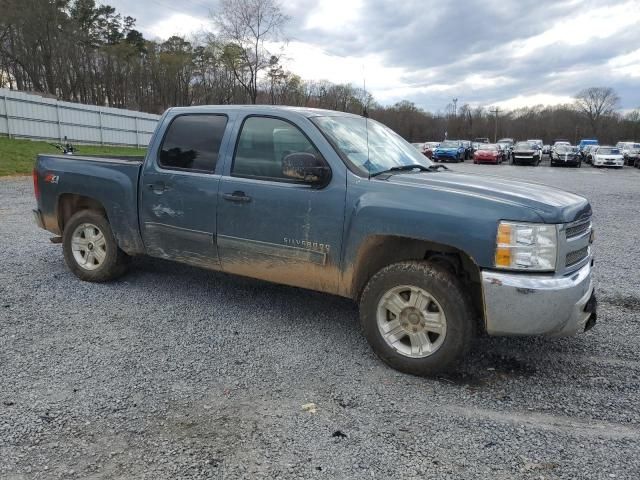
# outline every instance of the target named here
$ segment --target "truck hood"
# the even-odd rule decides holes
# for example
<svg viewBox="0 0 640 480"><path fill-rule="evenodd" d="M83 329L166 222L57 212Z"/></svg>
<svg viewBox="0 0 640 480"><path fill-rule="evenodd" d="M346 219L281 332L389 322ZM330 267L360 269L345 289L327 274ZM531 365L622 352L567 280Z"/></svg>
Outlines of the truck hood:
<svg viewBox="0 0 640 480"><path fill-rule="evenodd" d="M565 223L574 221L591 215L591 207L589 203L584 197L555 188L539 184L529 183L505 179L487 175L472 175L461 173L445 171L391 175L387 180L392 183L409 187L441 190L473 197L480 197L502 203L517 205L534 210L545 223ZM504 220L520 220L516 218Z"/></svg>

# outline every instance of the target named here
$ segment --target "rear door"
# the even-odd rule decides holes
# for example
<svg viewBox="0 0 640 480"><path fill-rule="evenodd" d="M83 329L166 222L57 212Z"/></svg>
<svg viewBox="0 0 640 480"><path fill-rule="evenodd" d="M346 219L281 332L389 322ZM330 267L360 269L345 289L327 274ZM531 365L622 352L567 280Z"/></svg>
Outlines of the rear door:
<svg viewBox="0 0 640 480"><path fill-rule="evenodd" d="M228 119L225 114L178 114L167 121L168 126L157 150L149 153L155 157L148 159L142 172L140 202L140 228L146 251L150 255L205 267L219 269L219 261L215 243L217 198L220 176L216 171L222 164L218 161L221 149L228 139L227 127Z"/></svg>
<svg viewBox="0 0 640 480"><path fill-rule="evenodd" d="M251 115L246 117L240 127L232 162L221 181L218 205L218 223L217 242L223 270L228 272L296 286L335 293L338 289L346 185L343 172L333 171L334 176L328 184L320 188L285 178L282 172L282 159L290 153L305 152L312 153L326 162L325 158L310 137L319 132L306 131L287 119L270 116Z"/></svg>

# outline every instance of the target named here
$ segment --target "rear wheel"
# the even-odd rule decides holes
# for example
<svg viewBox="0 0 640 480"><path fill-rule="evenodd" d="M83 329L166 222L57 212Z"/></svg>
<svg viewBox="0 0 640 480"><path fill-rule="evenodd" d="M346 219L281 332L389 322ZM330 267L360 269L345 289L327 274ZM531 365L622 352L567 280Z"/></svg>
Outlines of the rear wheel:
<svg viewBox="0 0 640 480"><path fill-rule="evenodd" d="M458 279L446 270L425 262L402 262L387 266L377 273L367 284L360 300L360 318L364 334L376 354L391 367L404 372L419 375L430 375L445 371L454 366L467 351L474 333L473 308Z"/></svg>
<svg viewBox="0 0 640 480"><path fill-rule="evenodd" d="M85 210L75 213L64 226L63 239L63 249L65 261L71 271L79 278L85 281L96 282L104 282L112 280L124 274L127 268L129 257L118 246L108 221L101 213L90 210Z"/></svg>

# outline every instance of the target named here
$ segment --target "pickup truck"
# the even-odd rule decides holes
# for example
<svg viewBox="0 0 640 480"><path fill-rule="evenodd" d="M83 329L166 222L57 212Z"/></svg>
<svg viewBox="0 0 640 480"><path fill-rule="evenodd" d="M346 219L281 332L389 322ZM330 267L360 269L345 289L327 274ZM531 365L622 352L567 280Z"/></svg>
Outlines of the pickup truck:
<svg viewBox="0 0 640 480"><path fill-rule="evenodd" d="M225 272L347 297L358 303L363 333L377 355L392 367L411 374L429 375L455 368L478 332L494 335L571 335L592 328L597 317L592 271L592 209L585 198L553 188L485 176L459 173L435 164L383 124L361 116L325 110L261 106L204 106L172 108L161 117L144 159L38 154L33 176L37 207L33 212L38 225L58 236L68 268L83 281L106 282L125 274L131 256L146 255Z"/></svg>

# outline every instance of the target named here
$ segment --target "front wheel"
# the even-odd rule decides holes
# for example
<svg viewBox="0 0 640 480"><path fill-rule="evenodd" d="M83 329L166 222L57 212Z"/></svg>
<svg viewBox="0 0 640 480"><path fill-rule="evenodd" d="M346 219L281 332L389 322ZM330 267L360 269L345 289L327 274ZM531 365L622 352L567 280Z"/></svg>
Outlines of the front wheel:
<svg viewBox="0 0 640 480"><path fill-rule="evenodd" d="M63 250L65 261L70 270L81 280L93 282L104 282L112 280L124 274L127 268L129 257L118 246L108 221L101 213L90 210L83 210L74 214L64 226L63 237Z"/></svg>
<svg viewBox="0 0 640 480"><path fill-rule="evenodd" d="M432 375L449 370L462 358L468 349L474 333L474 321L472 305L460 282L454 275L439 267L425 262L409 261L389 265L373 276L366 286L360 301L360 318L364 335L375 352L385 363L402 372L418 375Z"/></svg>

